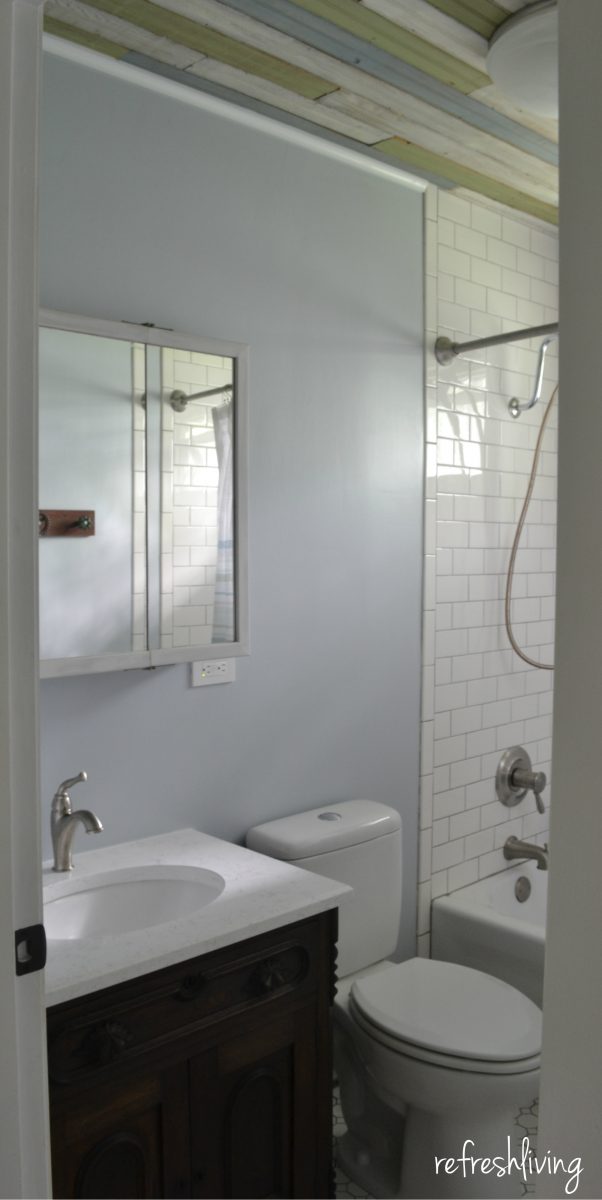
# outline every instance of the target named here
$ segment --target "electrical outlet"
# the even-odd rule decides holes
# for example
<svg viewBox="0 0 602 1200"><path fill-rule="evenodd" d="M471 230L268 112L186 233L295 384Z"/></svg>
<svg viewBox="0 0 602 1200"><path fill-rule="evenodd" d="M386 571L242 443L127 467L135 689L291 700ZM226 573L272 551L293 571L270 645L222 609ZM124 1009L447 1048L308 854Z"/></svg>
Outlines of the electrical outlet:
<svg viewBox="0 0 602 1200"><path fill-rule="evenodd" d="M191 667L191 686L194 687L228 683L235 681L235 658L231 658L223 660L212 659L212 660L192 662Z"/></svg>

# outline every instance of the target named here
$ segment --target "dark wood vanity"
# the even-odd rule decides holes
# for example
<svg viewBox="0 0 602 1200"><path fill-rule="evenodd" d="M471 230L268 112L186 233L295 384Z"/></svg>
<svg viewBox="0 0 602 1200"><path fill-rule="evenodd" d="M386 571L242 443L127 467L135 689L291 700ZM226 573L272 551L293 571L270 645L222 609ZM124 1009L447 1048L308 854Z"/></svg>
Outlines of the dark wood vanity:
<svg viewBox="0 0 602 1200"><path fill-rule="evenodd" d="M48 1008L48 1034L53 1192L55 1198L204 1197L327 1197L332 1194L331 1147L331 1039L329 1011L333 996L337 912L332 910L224 948Z"/></svg>

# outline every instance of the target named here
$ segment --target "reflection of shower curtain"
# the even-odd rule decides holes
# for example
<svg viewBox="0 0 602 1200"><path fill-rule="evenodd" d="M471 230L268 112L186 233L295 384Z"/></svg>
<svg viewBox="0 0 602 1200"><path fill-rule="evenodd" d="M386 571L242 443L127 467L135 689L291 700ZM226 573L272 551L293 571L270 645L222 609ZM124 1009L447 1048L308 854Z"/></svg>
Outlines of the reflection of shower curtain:
<svg viewBox="0 0 602 1200"><path fill-rule="evenodd" d="M219 472L217 526L218 543L212 643L232 642L235 636L233 530L233 438L232 401L227 401L221 405L213 408L213 421Z"/></svg>

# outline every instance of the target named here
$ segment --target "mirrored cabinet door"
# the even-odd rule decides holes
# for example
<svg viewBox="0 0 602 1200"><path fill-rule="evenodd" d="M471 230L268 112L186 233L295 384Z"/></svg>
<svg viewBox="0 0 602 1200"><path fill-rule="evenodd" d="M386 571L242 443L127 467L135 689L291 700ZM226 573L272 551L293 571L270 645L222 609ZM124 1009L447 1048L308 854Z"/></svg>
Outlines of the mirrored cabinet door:
<svg viewBox="0 0 602 1200"><path fill-rule="evenodd" d="M40 651L42 676L87 673L246 653L246 346L183 337L167 331L77 318L46 312L40 329L40 473Z"/></svg>
<svg viewBox="0 0 602 1200"><path fill-rule="evenodd" d="M39 336L39 495L40 517L39 568L40 604L40 658L65 659L129 653L147 648L146 621L145 411L141 401L144 391L144 347L136 343L43 327Z"/></svg>

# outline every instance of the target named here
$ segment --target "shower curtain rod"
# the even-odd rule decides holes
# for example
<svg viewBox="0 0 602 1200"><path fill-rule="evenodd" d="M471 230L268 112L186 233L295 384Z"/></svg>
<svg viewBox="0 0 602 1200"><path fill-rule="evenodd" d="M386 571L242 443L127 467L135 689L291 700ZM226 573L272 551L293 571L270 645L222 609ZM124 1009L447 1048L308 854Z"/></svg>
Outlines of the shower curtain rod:
<svg viewBox="0 0 602 1200"><path fill-rule="evenodd" d="M458 355L468 351L519 340L529 339L534 337L558 334L559 328L559 322L531 327L523 330L518 330L458 344L445 336L439 336L435 343L435 356L439 365L449 365Z"/></svg>
<svg viewBox="0 0 602 1200"><path fill-rule="evenodd" d="M190 395L180 390L171 391L170 398L171 405L174 411L181 412L185 410L188 403L196 399L222 394L227 391L233 391L233 384L229 383L224 385L200 391Z"/></svg>

